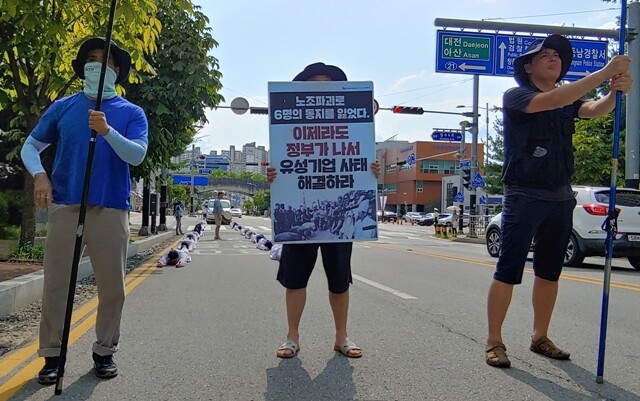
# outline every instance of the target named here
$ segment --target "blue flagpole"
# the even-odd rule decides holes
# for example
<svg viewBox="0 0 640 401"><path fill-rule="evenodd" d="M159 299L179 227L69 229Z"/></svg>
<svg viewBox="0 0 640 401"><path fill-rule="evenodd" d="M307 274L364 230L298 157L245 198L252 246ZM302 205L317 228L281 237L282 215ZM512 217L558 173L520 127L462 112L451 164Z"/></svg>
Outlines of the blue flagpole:
<svg viewBox="0 0 640 401"><path fill-rule="evenodd" d="M602 303L599 347L597 369L596 382L601 384L605 381L603 377L606 343L609 297L611 274L611 267L613 252L613 241L615 237L617 226L617 215L615 207L616 203L616 192L618 165L622 93L621 91L617 91L616 96L612 158L612 164L608 213L607 218L603 225L607 232ZM625 51L626 25L627 13L627 4L626 0L621 0L621 11L619 37L619 54L623 55Z"/></svg>

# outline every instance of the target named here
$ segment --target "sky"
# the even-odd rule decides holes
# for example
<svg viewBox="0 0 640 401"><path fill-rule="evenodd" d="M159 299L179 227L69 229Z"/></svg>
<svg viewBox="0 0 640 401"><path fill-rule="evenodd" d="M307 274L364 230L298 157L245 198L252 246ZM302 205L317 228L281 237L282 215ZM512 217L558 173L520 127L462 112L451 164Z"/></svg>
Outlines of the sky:
<svg viewBox="0 0 640 401"><path fill-rule="evenodd" d="M543 0L531 1L509 0L276 0L242 1L216 0L194 0L208 17L212 35L219 45L211 54L219 60L223 87L221 93L226 100L220 106L228 106L235 97L245 97L252 106L267 107L267 82L272 81L289 81L307 65L319 61L339 66L351 81L374 81L374 96L383 109L397 105L422 107L426 110L453 112L473 111L456 107L472 105L473 84L472 75L435 72L436 56L436 18L475 20L491 19L500 22L615 29L616 19L620 14L619 5L598 0ZM269 148L269 128L267 115L237 115L227 108L218 108L206 112L208 122L198 134L195 143L205 153L227 149L234 144L239 151L245 143L255 142ZM429 114L417 115L396 114L380 109L375 118L376 141L392 138L409 141L430 141L434 128L456 129L465 117L458 115ZM501 106L503 92L516 84L512 77L480 76L479 91L480 118L479 140L483 141L486 135L485 106ZM493 132L495 113L490 112L489 133Z"/></svg>

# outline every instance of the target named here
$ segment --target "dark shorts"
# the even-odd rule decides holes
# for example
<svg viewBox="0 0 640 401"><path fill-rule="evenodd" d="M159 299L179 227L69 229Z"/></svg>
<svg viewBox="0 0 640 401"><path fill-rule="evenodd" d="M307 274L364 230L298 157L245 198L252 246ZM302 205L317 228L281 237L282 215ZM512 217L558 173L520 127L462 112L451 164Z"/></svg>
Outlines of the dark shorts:
<svg viewBox="0 0 640 401"><path fill-rule="evenodd" d="M561 201L543 201L520 195L505 196L502 214L501 238L501 247L499 257L493 279L509 284L521 284L528 252L533 240L534 246L533 267L535 276L550 281L558 281L562 270L567 246L572 230L572 221L573 211L576 205L576 199Z"/></svg>
<svg viewBox="0 0 640 401"><path fill-rule="evenodd" d="M315 265L319 247L322 254L322 259L328 283L329 291L333 293L340 294L347 291L352 280L350 260L352 252L352 242L342 243L288 244L283 245L277 276L277 280L287 289L297 289L306 288L307 284Z"/></svg>

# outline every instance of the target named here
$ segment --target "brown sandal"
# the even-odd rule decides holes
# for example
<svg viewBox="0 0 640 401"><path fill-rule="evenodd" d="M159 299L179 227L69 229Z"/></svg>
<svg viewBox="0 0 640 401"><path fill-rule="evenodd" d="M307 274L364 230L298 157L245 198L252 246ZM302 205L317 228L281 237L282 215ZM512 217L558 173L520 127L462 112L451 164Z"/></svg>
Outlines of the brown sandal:
<svg viewBox="0 0 640 401"><path fill-rule="evenodd" d="M485 348L485 360L487 364L494 367L507 368L511 366L511 363L507 356L506 351L506 346L502 343L498 343L494 345L487 344Z"/></svg>
<svg viewBox="0 0 640 401"><path fill-rule="evenodd" d="M544 336L537 340L532 342L530 346L530 350L553 359L564 360L570 359L570 353L563 350L557 347L550 339Z"/></svg>

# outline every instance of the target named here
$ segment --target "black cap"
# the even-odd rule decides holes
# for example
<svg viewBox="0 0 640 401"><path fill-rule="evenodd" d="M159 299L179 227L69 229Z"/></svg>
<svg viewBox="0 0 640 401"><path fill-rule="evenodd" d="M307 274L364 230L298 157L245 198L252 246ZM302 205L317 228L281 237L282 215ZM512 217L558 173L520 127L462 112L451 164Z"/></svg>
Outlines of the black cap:
<svg viewBox="0 0 640 401"><path fill-rule="evenodd" d="M332 81L347 81L346 74L339 68L335 66L331 65L327 65L321 62L308 65L303 71L296 75L293 81L308 81L311 77L319 75L325 75L331 78Z"/></svg>
<svg viewBox="0 0 640 401"><path fill-rule="evenodd" d="M558 53L562 63L561 72L556 82L562 80L570 68L573 56L573 52L571 44L563 35L553 34L545 38L537 39L529 45L524 53L515 59L514 64L515 71L514 78L518 84L522 86L529 83L529 76L523 67L530 62L534 55L541 51L543 48L552 49Z"/></svg>
<svg viewBox="0 0 640 401"><path fill-rule="evenodd" d="M79 48L76 59L72 61L72 66L76 74L80 79L84 79L84 67L89 52L96 49L104 49L106 39L102 37L93 37L84 41ZM113 41L111 40L110 53L115 61L115 63L119 68L119 72L115 83L123 83L128 77L131 65L131 57L129 53L121 48Z"/></svg>

